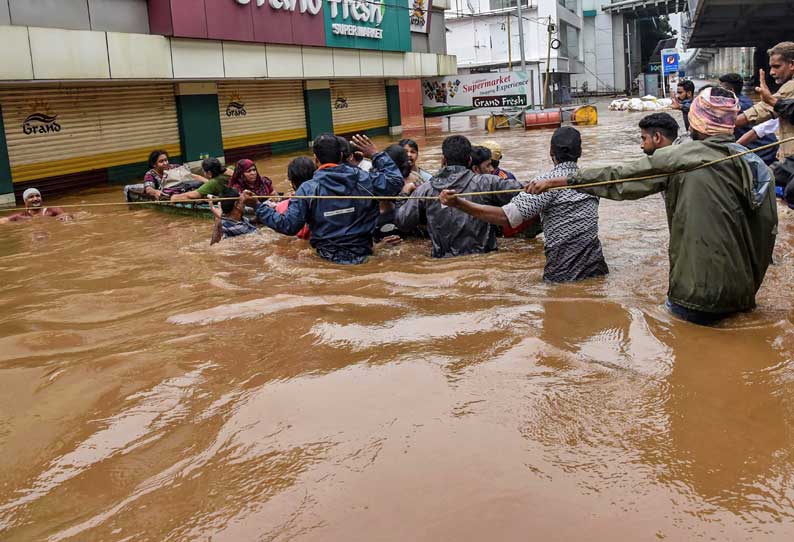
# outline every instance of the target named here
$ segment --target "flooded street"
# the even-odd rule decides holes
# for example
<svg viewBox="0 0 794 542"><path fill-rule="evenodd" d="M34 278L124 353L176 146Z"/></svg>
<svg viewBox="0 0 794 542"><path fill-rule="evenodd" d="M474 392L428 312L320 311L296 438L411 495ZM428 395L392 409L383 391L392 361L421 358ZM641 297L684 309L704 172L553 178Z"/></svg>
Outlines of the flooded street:
<svg viewBox="0 0 794 542"><path fill-rule="evenodd" d="M660 195L635 202L601 202L600 228L610 276L575 284L543 284L543 240L501 239L498 254L433 261L428 240L381 248L364 266L342 267L321 261L305 242L268 231L210 246L211 221L140 208L98 207L77 213L74 222L41 221L3 227L0 243L0 533L2 541L70 541L587 540L791 540L794 529L794 212L782 208L775 261L758 296L759 309L709 329L675 320L663 307L667 286L667 225ZM600 105L601 125L583 128L583 166L609 164L640 156L637 114L610 112ZM503 166L523 180L552 166L547 150L551 131L495 133L504 153ZM438 168L443 134L436 124L429 133L407 132L419 142L425 168ZM121 200L120 186L49 200L47 205ZM293 155L260 161L260 168L284 191L286 164ZM452 124L478 143L488 138L477 124L458 118Z"/></svg>

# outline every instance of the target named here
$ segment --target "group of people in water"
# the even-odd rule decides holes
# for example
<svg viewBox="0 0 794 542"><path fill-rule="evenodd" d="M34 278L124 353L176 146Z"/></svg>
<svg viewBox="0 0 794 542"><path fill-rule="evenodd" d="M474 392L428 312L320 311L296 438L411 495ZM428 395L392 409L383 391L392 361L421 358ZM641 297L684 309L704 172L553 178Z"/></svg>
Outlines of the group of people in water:
<svg viewBox="0 0 794 542"><path fill-rule="evenodd" d="M302 156L290 161L287 171L292 193L277 199L272 181L260 175L253 160L241 160L230 170L213 157L203 160L201 176L187 175L177 192L169 193L165 181L172 166L165 151L152 151L144 183L133 188L148 197L173 201L208 200L215 218L211 242L258 231L253 221L283 234L307 239L320 257L340 265L365 263L377 242L395 243L408 236L429 237L432 257L441 258L486 253L497 249L497 235L534 237L542 227L546 260L544 280L565 283L609 274L598 233L599 198L631 200L662 193L670 232L668 309L678 317L704 326L755 307L755 296L770 265L777 232L776 183L794 194L794 172L785 177L794 156L794 143L788 141L794 116L794 43L786 42L770 50L771 73L782 87L774 96L765 86L761 72L761 103L745 108L733 78L725 77L720 86L708 86L679 100L690 137L679 137L679 123L667 113L650 114L639 122L642 159L617 166L581 169L577 164L582 154L582 135L573 127L557 128L550 139L549 154L555 167L524 183L500 167L501 150L494 141L476 147L463 135L452 135L443 140L441 168L434 175L418 167L419 146L408 138L379 151L369 138L360 134L348 139L324 133L313 140L313 158ZM775 168L770 170L763 158L735 142L738 129L770 119L777 120L781 141ZM33 209L41 206L41 195L37 192L23 196Z"/></svg>

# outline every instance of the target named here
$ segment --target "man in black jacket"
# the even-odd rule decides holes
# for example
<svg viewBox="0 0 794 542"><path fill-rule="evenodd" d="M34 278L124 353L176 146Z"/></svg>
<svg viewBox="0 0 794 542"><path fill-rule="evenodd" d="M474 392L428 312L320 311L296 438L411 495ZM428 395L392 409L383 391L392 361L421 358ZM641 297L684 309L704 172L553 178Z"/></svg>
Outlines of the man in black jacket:
<svg viewBox="0 0 794 542"><path fill-rule="evenodd" d="M432 242L432 256L438 258L490 252L497 249L495 227L469 215L443 205L437 200L419 199L424 197L437 196L444 190L454 190L459 193L513 190L509 193L472 196L471 201L485 205L506 205L522 187L518 181L501 178L495 175L476 174L469 169L472 163L472 145L465 136L455 135L446 138L442 145L442 169L429 181L418 187L411 196L396 212L395 223L401 230L410 231L426 223Z"/></svg>

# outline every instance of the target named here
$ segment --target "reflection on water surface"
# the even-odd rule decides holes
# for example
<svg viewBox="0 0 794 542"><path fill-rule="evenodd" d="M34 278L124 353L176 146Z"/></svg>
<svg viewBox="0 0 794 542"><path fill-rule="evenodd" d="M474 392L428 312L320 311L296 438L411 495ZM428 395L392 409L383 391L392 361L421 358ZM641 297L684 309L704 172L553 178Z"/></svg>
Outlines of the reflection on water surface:
<svg viewBox="0 0 794 542"><path fill-rule="evenodd" d="M776 261L759 296L760 309L711 330L673 320L661 306L666 290L666 223L660 197L632 203L601 203L601 234L611 276L569 286L542 284L542 241L502 240L500 253L462 259L431 261L428 242L416 241L384 249L360 267L337 267L319 260L304 243L268 232L209 247L210 222L141 209L93 208L68 224L40 222L5 228L0 239L0 326L0 530L3 540L501 540L534 538L539 540L786 539L794 535L794 435L793 214L783 209ZM602 125L584 129L585 164L606 164L638 155L637 116L602 111ZM548 166L548 132L496 133L505 154L504 166L524 178ZM438 166L441 132L417 133L426 167ZM104 189L62 198L61 203L115 200L118 190ZM287 156L259 163L283 190ZM482 140L478 127L457 119L457 127Z"/></svg>

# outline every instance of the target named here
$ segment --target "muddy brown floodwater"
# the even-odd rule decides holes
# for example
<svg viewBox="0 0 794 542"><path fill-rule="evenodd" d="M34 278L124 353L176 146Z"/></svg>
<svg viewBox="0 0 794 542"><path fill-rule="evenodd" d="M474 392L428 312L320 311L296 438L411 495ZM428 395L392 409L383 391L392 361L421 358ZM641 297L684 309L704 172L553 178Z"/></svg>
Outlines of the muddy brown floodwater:
<svg viewBox="0 0 794 542"><path fill-rule="evenodd" d="M512 540L791 540L794 534L794 214L783 209L775 261L759 294L759 309L710 329L674 320L662 307L667 285L667 228L660 196L631 203L601 203L601 236L611 273L607 278L566 285L544 285L542 240L501 240L498 254L433 261L426 240L382 249L365 265L341 268L318 259L304 242L266 231L209 247L211 222L139 208L91 208L66 224L44 221L3 227L0 244L0 538L5 541ZM601 125L584 129L584 165L606 164L638 156L637 114L609 113L601 106ZM524 178L548 166L548 132L514 131L495 134L505 151L504 166ZM427 135L416 133L425 166L438 166L443 133L436 127ZM71 195L49 204L119 200L118 188ZM288 156L260 162L282 190ZM486 139L477 125L458 119L452 126L478 140Z"/></svg>

